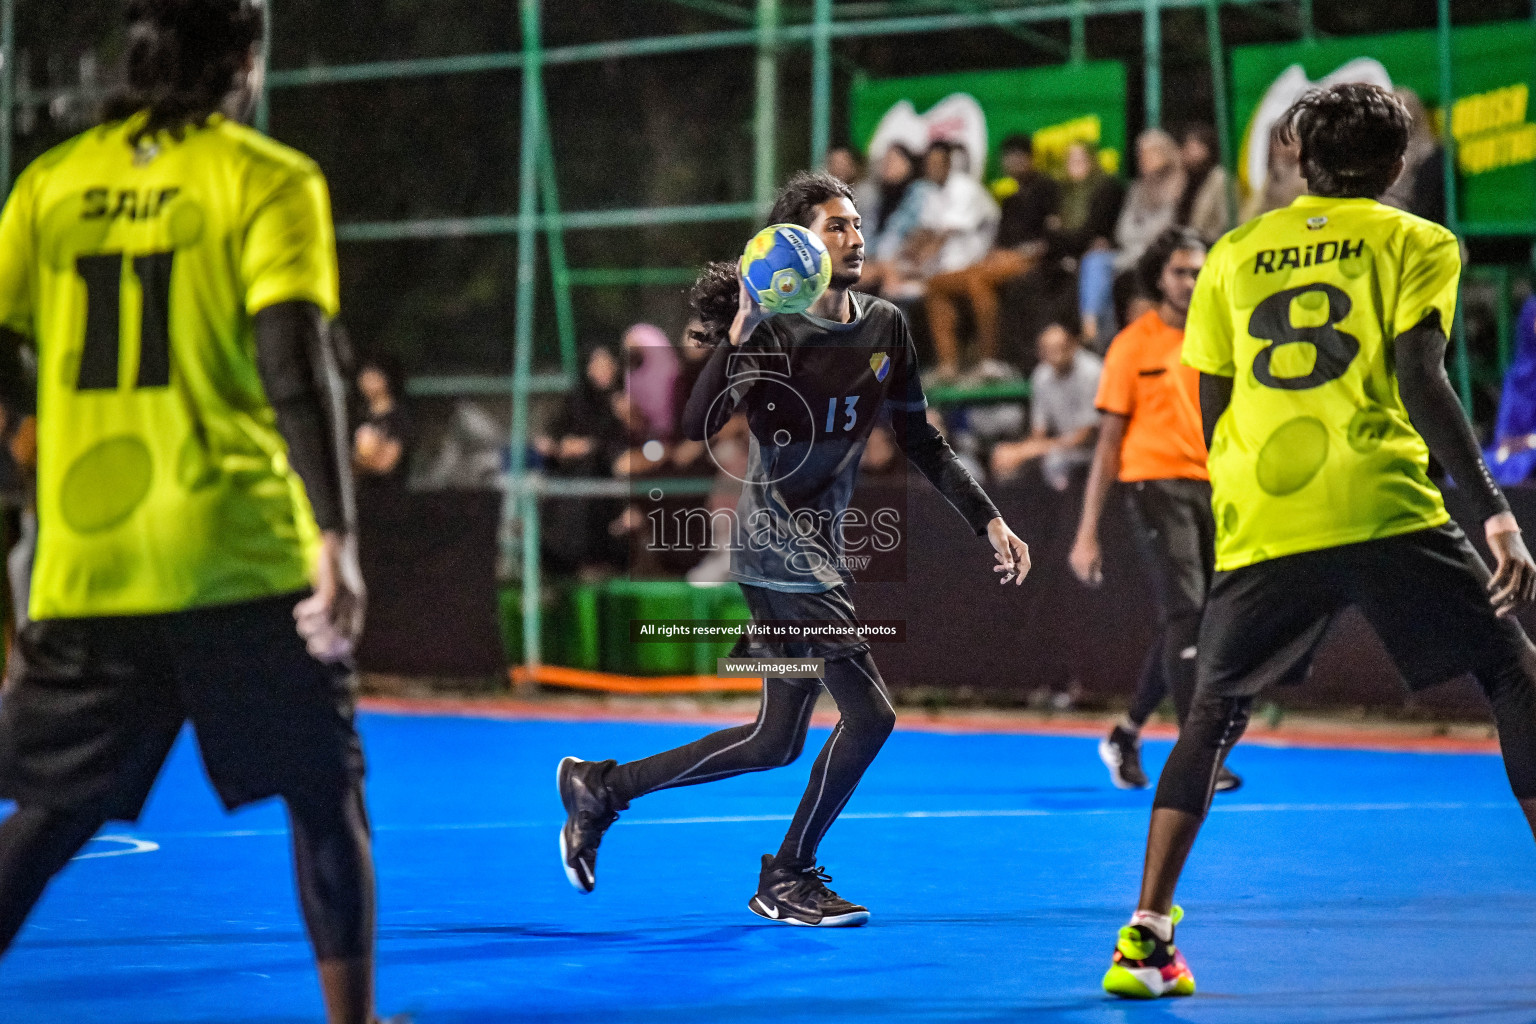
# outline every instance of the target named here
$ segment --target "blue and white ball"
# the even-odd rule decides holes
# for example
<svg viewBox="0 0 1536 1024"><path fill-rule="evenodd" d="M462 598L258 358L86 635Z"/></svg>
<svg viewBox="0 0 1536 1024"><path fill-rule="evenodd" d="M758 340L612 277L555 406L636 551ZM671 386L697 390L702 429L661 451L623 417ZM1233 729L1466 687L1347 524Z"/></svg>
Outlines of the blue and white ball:
<svg viewBox="0 0 1536 1024"><path fill-rule="evenodd" d="M746 247L739 264L741 276L748 289L765 310L775 313L797 313L805 311L825 292L831 280L832 266L830 255L821 239L806 228L793 224L776 224L765 228L756 234Z"/></svg>

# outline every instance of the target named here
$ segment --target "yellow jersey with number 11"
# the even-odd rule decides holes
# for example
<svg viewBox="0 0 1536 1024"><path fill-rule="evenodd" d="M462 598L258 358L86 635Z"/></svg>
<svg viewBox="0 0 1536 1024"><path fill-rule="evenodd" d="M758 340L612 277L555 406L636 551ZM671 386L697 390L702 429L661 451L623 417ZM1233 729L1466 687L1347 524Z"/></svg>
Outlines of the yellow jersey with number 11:
<svg viewBox="0 0 1536 1024"><path fill-rule="evenodd" d="M1392 340L1428 318L1451 331L1461 263L1456 236L1440 226L1369 199L1333 199L1308 195L1234 230L1213 246L1198 281L1188 319L1182 361L1204 373L1234 378L1231 405L1218 423L1208 458L1217 534L1216 568L1226 571L1279 556L1387 537L1440 525L1449 518L1439 491L1427 476L1428 448L1412 425L1399 395L1392 357Z"/></svg>
<svg viewBox="0 0 1536 1024"><path fill-rule="evenodd" d="M334 315L339 303L334 238L324 178L312 161L246 127L216 117L176 139L164 131L136 147L128 141L138 118L92 129L41 156L19 178L0 216L0 324L33 338L38 352L38 544L29 606L35 619L169 612L273 596L305 588L317 530L257 372L251 316L268 305L303 299Z"/></svg>

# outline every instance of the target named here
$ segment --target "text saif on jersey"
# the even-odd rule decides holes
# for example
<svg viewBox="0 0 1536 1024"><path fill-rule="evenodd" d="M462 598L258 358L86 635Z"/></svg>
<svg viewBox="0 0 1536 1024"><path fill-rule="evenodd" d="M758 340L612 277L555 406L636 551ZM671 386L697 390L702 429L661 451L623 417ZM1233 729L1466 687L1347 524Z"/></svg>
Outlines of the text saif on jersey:
<svg viewBox="0 0 1536 1024"><path fill-rule="evenodd" d="M103 187L89 188L84 192L81 219L86 220L109 219L148 220L158 216L180 191L179 187L113 190Z"/></svg>

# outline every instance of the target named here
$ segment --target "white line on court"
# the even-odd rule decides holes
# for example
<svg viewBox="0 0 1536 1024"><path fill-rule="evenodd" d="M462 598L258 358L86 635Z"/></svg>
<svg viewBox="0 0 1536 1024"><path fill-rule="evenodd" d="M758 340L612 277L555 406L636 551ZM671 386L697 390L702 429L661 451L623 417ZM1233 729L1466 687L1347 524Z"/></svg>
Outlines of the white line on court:
<svg viewBox="0 0 1536 1024"><path fill-rule="evenodd" d="M1512 801L1490 802L1421 802L1230 804L1212 806L1211 813L1376 813L1387 812L1512 810ZM1039 808L947 810L891 812L854 812L841 814L840 820L905 820L1072 817L1127 815L1147 816L1148 806L1115 808L1043 809ZM440 832L554 828L560 823L555 819L469 823L384 824L375 826L374 832ZM657 818L620 819L620 825L682 825L791 821L790 814L766 814ZM286 837L287 829L246 829L240 830L158 833L158 840ZM88 854L76 859L119 855L148 850L128 850ZM158 844L125 836L102 836L97 839L148 843L152 848Z"/></svg>
<svg viewBox="0 0 1536 1024"><path fill-rule="evenodd" d="M94 837L93 842L107 842L124 844L121 848L78 854L72 859L77 861L82 860L107 858L152 852L160 849L160 843L125 835L102 835Z"/></svg>

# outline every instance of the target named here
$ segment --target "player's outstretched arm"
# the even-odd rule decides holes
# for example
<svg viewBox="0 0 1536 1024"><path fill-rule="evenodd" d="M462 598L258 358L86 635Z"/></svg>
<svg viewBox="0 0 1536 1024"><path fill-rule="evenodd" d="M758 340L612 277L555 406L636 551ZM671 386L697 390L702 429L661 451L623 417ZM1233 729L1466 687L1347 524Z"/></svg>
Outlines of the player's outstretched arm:
<svg viewBox="0 0 1536 1024"><path fill-rule="evenodd" d="M312 596L295 607L297 626L313 655L326 661L348 658L361 631L366 594L357 561L355 505L345 415L344 391L326 317L318 306L304 301L277 303L258 312L254 318L258 369L280 432L288 447L288 461L304 484L317 524L322 532L322 551Z"/></svg>
<svg viewBox="0 0 1536 1024"><path fill-rule="evenodd" d="M1448 341L1438 312L1432 312L1415 326L1394 339L1394 362L1401 398L1412 423L1434 455L1471 499L1478 518L1484 523L1485 536L1497 563L1489 588L1490 598L1500 615L1507 615L1536 600L1536 564L1528 551L1506 499L1489 472L1445 370L1444 361Z"/></svg>
<svg viewBox="0 0 1536 1024"><path fill-rule="evenodd" d="M894 417L898 417L897 441L908 459L965 519L977 536L986 535L993 546L997 563L993 570L1004 574L1000 582L1021 583L1031 565L1027 545L1010 529L985 491L960 461L943 436L926 418L926 402L921 405L914 402L912 408L901 411L899 406L892 406Z"/></svg>

